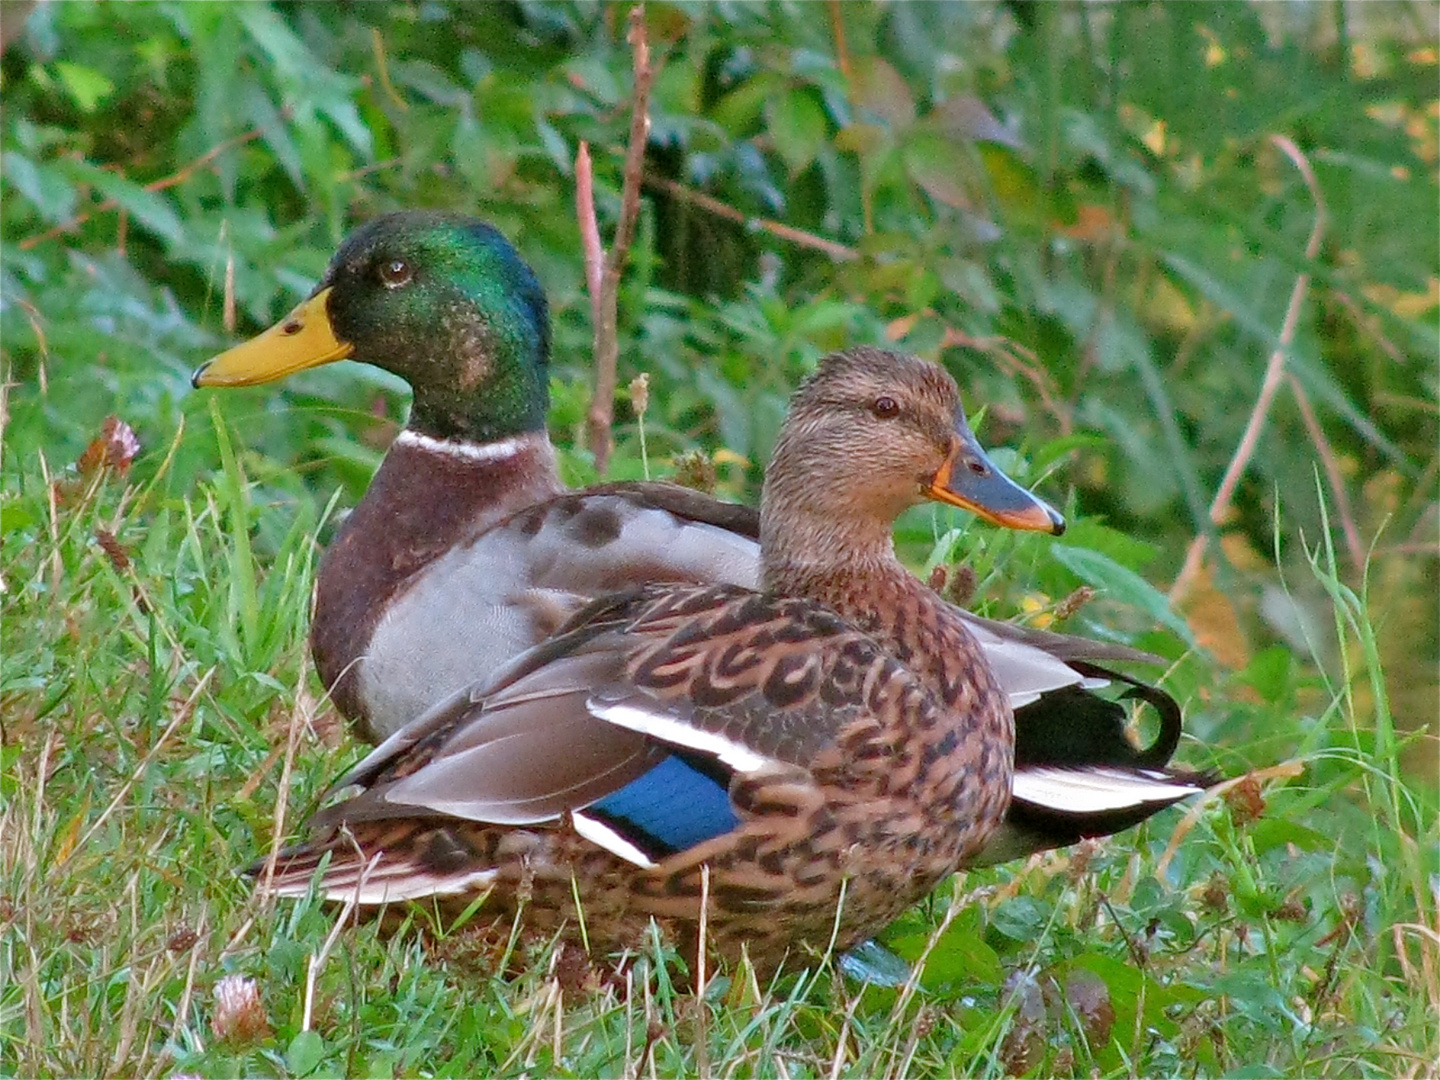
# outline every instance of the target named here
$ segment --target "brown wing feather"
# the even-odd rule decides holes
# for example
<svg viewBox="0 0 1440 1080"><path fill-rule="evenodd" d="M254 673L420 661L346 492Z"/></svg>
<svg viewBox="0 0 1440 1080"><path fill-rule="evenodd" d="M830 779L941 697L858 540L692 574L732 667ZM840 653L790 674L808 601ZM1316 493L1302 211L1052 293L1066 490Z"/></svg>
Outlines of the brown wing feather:
<svg viewBox="0 0 1440 1080"><path fill-rule="evenodd" d="M455 697L380 748L346 779L367 789L314 817L319 829L390 818L438 815L499 824L532 824L554 819L602 798L642 775L674 747L695 748L682 737L669 739L608 722L595 714L620 704L650 713L684 729L703 732L780 763L805 767L816 760L846 726L869 715L875 703L866 699L878 669L896 666L870 638L809 601L768 597L732 586L690 587L652 586L596 601L577 614L560 634L516 660L498 680Z"/></svg>

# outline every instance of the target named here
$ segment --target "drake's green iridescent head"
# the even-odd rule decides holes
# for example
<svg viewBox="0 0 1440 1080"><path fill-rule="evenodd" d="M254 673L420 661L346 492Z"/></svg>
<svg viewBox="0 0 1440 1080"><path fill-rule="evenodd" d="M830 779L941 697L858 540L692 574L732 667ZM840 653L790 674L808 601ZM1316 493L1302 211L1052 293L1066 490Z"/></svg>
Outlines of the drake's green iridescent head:
<svg viewBox="0 0 1440 1080"><path fill-rule="evenodd" d="M498 231L472 217L427 212L399 212L381 217L352 232L335 256L313 295L267 332L213 359L195 374L196 386L247 385L276 379L305 368L348 357L375 365L405 378L415 391L409 427L430 436L483 442L543 428L548 400L546 373L550 345L546 299L532 271Z"/></svg>

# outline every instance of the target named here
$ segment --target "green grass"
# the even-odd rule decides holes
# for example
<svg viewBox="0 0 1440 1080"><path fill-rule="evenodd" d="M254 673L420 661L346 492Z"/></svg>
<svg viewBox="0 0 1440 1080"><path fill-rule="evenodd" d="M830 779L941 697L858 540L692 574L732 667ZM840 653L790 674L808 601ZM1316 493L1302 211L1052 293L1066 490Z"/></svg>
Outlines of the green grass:
<svg viewBox="0 0 1440 1080"><path fill-rule="evenodd" d="M305 635L318 513L218 424L151 453L143 482L104 471L86 478L36 452L9 451L4 526L3 806L0 822L0 1070L9 1075L677 1075L703 1071L735 1076L1066 1075L1433 1076L1440 1010L1435 791L1429 776L1403 769L1407 739L1390 714L1366 589L1345 586L1328 545L1310 552L1310 576L1330 599L1338 648L1323 666L1276 646L1233 675L1188 652L1173 669L1170 686L1187 698L1187 729L1215 743L1181 747L1184 761L1237 773L1299 756L1294 775L1273 775L1247 797L1215 798L1113 841L957 879L886 932L887 946L910 961L926 958L915 983L900 990L858 986L829 963L760 988L743 970L711 982L703 1002L670 988L670 958L659 946L618 981L557 949L502 961L506 945L461 930L432 937L412 926L386 937L370 926L342 929L320 904L258 902L234 870L267 851L356 753L309 674ZM256 980L264 1020L246 1036L217 1036L215 986L230 973ZM166 470L184 439L218 438L223 468L184 497L167 496ZM1024 548L999 550L978 531L960 547L1018 574Z"/></svg>

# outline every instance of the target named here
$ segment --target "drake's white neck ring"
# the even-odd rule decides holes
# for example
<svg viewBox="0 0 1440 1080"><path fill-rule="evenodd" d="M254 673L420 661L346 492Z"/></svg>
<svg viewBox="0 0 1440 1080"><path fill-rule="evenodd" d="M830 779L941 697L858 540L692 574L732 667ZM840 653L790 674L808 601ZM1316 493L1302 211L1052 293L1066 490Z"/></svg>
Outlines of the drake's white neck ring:
<svg viewBox="0 0 1440 1080"><path fill-rule="evenodd" d="M405 428L394 440L396 446L408 446L428 452L475 463L501 462L516 457L534 445L536 441L549 438L543 433L526 433L486 443L478 443L461 440L440 439Z"/></svg>

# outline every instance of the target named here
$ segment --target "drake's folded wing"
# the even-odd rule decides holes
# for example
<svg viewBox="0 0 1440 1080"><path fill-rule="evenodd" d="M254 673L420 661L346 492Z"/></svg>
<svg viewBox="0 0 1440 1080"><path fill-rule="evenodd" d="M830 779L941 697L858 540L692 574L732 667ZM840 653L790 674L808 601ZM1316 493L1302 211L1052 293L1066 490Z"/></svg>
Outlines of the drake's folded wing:
<svg viewBox="0 0 1440 1080"><path fill-rule="evenodd" d="M619 485L561 495L516 514L490 531L485 539L489 547L519 550L525 561L525 573L515 578L537 587L592 596L654 582L709 584L722 583L754 588L758 580L758 546L754 539L728 526L748 523L750 513L736 515L734 506L672 485L649 484L633 486Z"/></svg>

